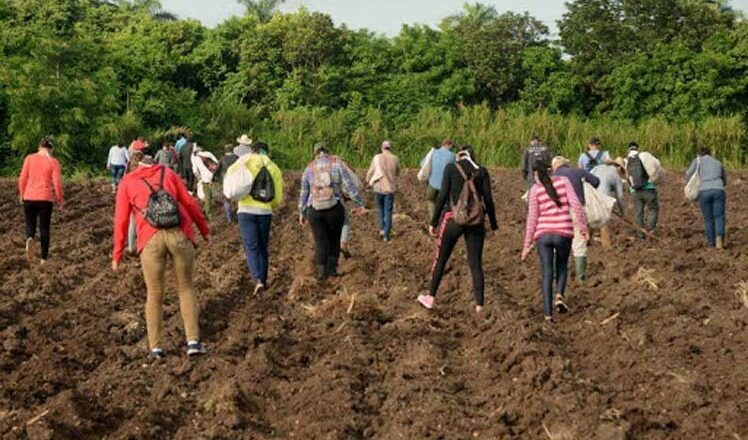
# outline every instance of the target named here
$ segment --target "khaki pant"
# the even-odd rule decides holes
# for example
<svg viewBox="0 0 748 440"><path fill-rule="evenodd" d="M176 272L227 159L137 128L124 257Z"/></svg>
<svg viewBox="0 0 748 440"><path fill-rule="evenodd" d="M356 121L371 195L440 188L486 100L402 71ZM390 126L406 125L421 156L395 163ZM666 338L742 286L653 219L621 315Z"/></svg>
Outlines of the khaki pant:
<svg viewBox="0 0 748 440"><path fill-rule="evenodd" d="M576 216L572 209L571 215L574 226L574 237L572 243L572 253L575 258L586 257L587 255L588 242L582 237L581 230L578 226L579 222L577 221Z"/></svg>
<svg viewBox="0 0 748 440"><path fill-rule="evenodd" d="M601 227L600 230L600 235L603 248L604 247L610 247L612 244L612 239L611 232L609 224L605 224L607 225Z"/></svg>
<svg viewBox="0 0 748 440"><path fill-rule="evenodd" d="M171 256L176 275L181 314L183 319L187 341L199 341L199 306L193 288L193 268L195 256L195 249L193 244L179 228L164 230L159 230L150 240L141 253L140 258L147 291L146 314L147 329L150 349L161 348L163 329L163 299L165 291L165 272L168 256Z"/></svg>

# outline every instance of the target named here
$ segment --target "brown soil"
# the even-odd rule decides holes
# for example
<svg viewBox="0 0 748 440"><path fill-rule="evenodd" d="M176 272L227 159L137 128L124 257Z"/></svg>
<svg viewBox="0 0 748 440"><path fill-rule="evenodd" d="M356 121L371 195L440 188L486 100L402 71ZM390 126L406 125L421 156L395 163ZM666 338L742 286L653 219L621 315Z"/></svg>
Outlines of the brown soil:
<svg viewBox="0 0 748 440"><path fill-rule="evenodd" d="M189 361L183 353L181 321L172 288L166 306L167 360L153 364L145 362L144 285L135 259L127 261L125 274L110 272L112 203L105 184L67 185L69 210L55 213L51 261L45 268L29 267L23 256L23 220L13 180L0 181L0 235L4 248L0 256L0 437L4 439L511 439L748 439L748 310L736 297L737 283L746 278L748 231L742 227L748 218L748 173L733 173L729 204L729 251L704 250L698 208L682 201L679 179L673 177L662 191L661 242L635 240L631 228L617 221L618 240L614 249L592 248L589 284L569 286L572 313L551 326L542 323L537 261L519 262L524 214L520 185L514 171L493 173L501 232L490 236L486 248L487 306L482 317L474 314L463 245L458 247L432 313L421 309L414 298L427 287L433 242L425 233L421 187L410 172L397 199L396 239L386 246L376 239L375 213L355 222L354 259L343 264L344 278L320 285L310 277L311 240L297 224L293 203L299 176L289 179L291 204L277 214L272 239L272 288L257 298L252 296L237 227L215 220L216 244L199 250L196 281L202 308L201 324L211 356Z"/></svg>

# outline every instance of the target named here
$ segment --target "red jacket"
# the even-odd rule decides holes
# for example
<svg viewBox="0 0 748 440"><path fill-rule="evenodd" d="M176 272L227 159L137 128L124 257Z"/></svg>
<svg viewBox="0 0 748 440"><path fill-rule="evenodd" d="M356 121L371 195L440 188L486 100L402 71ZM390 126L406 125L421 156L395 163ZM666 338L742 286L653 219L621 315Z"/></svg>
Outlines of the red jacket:
<svg viewBox="0 0 748 440"><path fill-rule="evenodd" d="M61 168L58 161L54 158L41 153L37 153L29 155L25 158L21 174L18 181L19 187L19 192L22 199L26 201L47 201L51 202L56 200L58 205L62 206L64 202L61 175Z"/></svg>
<svg viewBox="0 0 748 440"><path fill-rule="evenodd" d="M114 223L114 246L113 259L118 262L122 260L127 237L130 214L134 213L137 235L137 250L139 254L158 230L149 224L141 213L146 209L151 192L148 186L140 179L146 179L157 191L163 165L157 165L147 166L141 165L124 177L117 190ZM165 168L164 181L164 190L173 196L179 205L181 223L180 227L191 241L195 242L195 234L192 226L194 222L204 238L209 234L209 226L198 204L189 194L185 185L178 175L170 169Z"/></svg>

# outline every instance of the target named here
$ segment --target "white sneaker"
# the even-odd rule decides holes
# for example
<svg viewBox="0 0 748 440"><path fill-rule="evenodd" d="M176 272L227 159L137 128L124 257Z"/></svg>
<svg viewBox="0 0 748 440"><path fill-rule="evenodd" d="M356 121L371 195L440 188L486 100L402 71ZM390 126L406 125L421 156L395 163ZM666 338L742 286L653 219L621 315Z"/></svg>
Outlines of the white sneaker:
<svg viewBox="0 0 748 440"><path fill-rule="evenodd" d="M255 286L253 293L255 296L259 294L265 287L263 283L257 283Z"/></svg>

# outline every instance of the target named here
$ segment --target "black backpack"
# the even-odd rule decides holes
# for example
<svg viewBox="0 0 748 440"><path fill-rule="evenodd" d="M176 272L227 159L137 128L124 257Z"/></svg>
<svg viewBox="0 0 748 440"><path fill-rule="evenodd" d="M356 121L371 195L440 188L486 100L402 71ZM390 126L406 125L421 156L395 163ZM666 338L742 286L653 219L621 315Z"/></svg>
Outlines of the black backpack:
<svg viewBox="0 0 748 440"><path fill-rule="evenodd" d="M264 164L259 171L253 183L250 192L251 197L255 200L264 203L269 203L273 201L275 197L275 187L272 175Z"/></svg>
<svg viewBox="0 0 748 440"><path fill-rule="evenodd" d="M585 167L586 171L591 171L597 166L602 164L602 161L601 161L603 153L602 151L598 151L598 153L594 158L589 152L585 152L586 157L587 155L588 161Z"/></svg>
<svg viewBox="0 0 748 440"><path fill-rule="evenodd" d="M649 183L649 176L641 160L638 155L636 155L628 159L626 170L629 177L629 182L632 188L636 190L641 189Z"/></svg>
<svg viewBox="0 0 748 440"><path fill-rule="evenodd" d="M160 177L159 190L154 189L146 179L140 178L149 188L151 192L146 209L140 211L148 223L156 229L166 229L175 228L180 226L180 217L178 204L174 197L163 189L163 185L165 172L165 168L162 168Z"/></svg>

